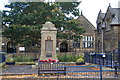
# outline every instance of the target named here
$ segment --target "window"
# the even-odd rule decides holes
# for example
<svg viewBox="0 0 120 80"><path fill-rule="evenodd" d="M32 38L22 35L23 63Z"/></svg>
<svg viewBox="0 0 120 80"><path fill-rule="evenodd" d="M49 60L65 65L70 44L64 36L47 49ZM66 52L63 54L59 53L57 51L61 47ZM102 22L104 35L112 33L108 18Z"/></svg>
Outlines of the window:
<svg viewBox="0 0 120 80"><path fill-rule="evenodd" d="M82 47L83 48L93 48L93 36L83 36Z"/></svg>
<svg viewBox="0 0 120 80"><path fill-rule="evenodd" d="M80 46L80 39L76 40L73 40L73 48L79 48Z"/></svg>
<svg viewBox="0 0 120 80"><path fill-rule="evenodd" d="M101 45L100 40L98 40L98 47L100 50Z"/></svg>
<svg viewBox="0 0 120 80"><path fill-rule="evenodd" d="M120 50L120 42L118 42L118 47Z"/></svg>
<svg viewBox="0 0 120 80"><path fill-rule="evenodd" d="M105 28L106 27L106 23L104 21L102 24L102 28Z"/></svg>
<svg viewBox="0 0 120 80"><path fill-rule="evenodd" d="M100 33L101 33L101 23L98 23L97 26L97 32Z"/></svg>

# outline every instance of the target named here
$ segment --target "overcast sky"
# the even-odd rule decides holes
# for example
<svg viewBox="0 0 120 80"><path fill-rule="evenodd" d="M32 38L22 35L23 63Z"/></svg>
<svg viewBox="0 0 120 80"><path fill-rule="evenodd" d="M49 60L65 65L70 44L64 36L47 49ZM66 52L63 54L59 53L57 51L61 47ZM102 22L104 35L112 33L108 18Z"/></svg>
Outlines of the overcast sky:
<svg viewBox="0 0 120 80"><path fill-rule="evenodd" d="M110 2L111 7L116 8L118 8L118 3L120 0L82 0L82 2L79 7L81 12L82 9L82 11L84 16L96 27L96 21L98 13L100 10L101 8L102 12L104 12L105 13ZM3 10L4 9L4 5L8 3L8 0L0 0L0 10Z"/></svg>

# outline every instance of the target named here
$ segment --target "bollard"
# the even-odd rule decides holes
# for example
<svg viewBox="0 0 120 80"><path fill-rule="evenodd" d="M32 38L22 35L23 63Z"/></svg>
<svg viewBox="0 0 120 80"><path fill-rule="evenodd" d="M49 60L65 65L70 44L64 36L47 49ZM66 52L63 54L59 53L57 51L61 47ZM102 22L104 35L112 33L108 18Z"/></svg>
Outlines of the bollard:
<svg viewBox="0 0 120 80"><path fill-rule="evenodd" d="M114 73L114 77L118 77L117 68L117 61L114 62L114 66L115 72Z"/></svg>

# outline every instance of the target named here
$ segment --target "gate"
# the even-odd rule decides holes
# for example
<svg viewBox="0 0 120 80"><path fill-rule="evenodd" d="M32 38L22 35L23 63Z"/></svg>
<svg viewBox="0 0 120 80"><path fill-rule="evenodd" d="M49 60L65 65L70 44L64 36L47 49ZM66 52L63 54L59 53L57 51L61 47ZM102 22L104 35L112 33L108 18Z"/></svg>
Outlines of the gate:
<svg viewBox="0 0 120 80"><path fill-rule="evenodd" d="M64 63L47 63L39 62L38 67L38 73L39 77L41 75L47 75L45 74L53 75L51 74L58 75L60 73L58 72L63 72L64 75L66 75L65 70L66 72L66 68Z"/></svg>

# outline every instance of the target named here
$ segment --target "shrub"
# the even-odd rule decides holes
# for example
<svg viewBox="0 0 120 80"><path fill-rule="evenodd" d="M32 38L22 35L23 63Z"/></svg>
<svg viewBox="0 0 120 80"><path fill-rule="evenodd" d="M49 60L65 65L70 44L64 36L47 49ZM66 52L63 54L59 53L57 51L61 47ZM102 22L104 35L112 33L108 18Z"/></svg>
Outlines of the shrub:
<svg viewBox="0 0 120 80"><path fill-rule="evenodd" d="M31 62L32 60L32 58L31 57L23 56L25 57L21 56L18 56L14 58L15 62Z"/></svg>
<svg viewBox="0 0 120 80"><path fill-rule="evenodd" d="M81 57L82 56L78 56L74 55L76 56L70 55L66 55L62 56L57 56L59 61L62 62L77 62L75 61Z"/></svg>
<svg viewBox="0 0 120 80"><path fill-rule="evenodd" d="M84 63L85 62L83 58L78 58L80 59L77 59L76 63Z"/></svg>
<svg viewBox="0 0 120 80"><path fill-rule="evenodd" d="M14 59L13 58L9 58L9 56L6 60L6 62L14 62Z"/></svg>

